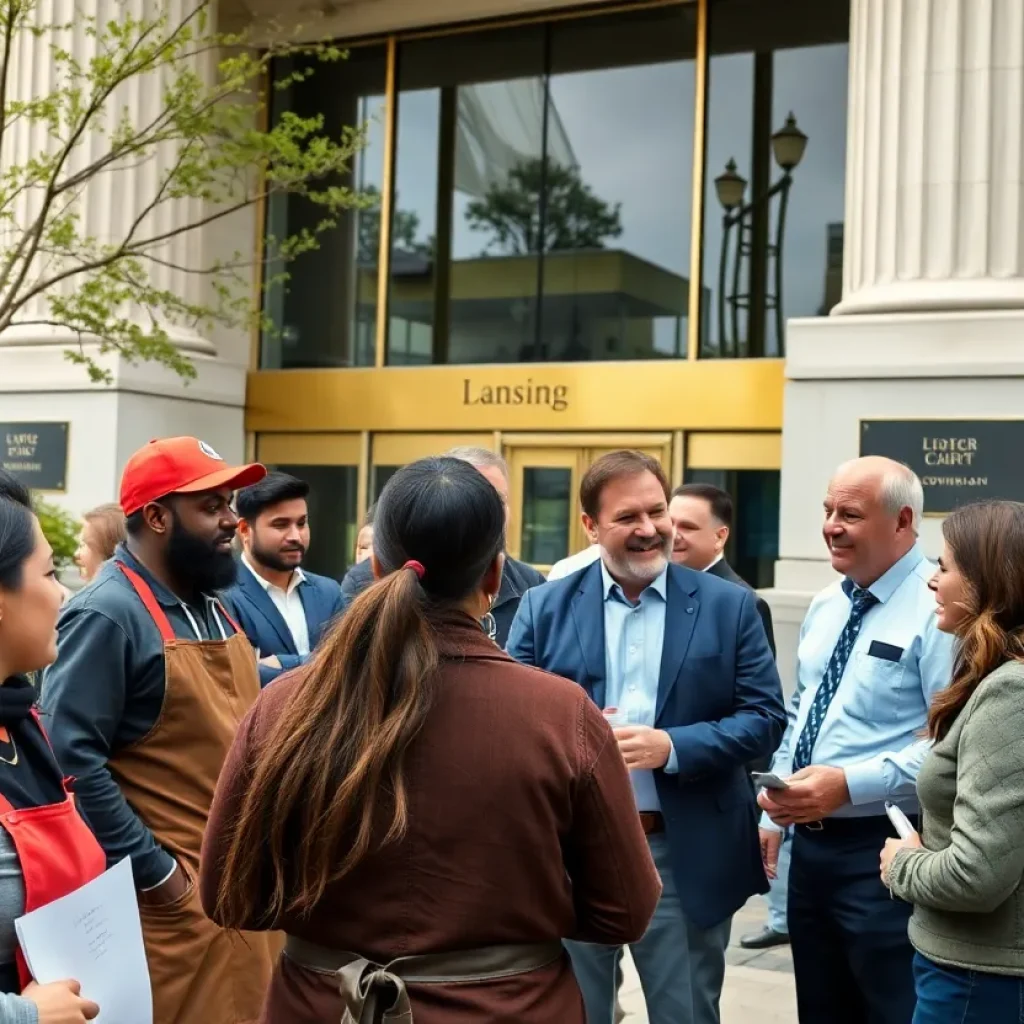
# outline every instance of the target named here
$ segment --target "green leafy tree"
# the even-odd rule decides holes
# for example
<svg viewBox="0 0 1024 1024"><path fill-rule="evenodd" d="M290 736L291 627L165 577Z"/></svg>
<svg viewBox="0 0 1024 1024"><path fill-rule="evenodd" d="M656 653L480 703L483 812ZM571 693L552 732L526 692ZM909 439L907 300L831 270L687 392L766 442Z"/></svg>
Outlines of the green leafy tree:
<svg viewBox="0 0 1024 1024"><path fill-rule="evenodd" d="M52 547L55 567L59 570L70 568L77 548L81 525L76 518L57 505L35 494L33 500L34 508L44 535Z"/></svg>
<svg viewBox="0 0 1024 1024"><path fill-rule="evenodd" d="M521 162L510 171L504 183L492 185L484 196L469 203L466 212L467 223L475 230L491 232L488 249L507 254L518 255L555 251L604 248L605 242L622 234L621 204L610 204L596 195L582 179L579 169L538 158Z"/></svg>
<svg viewBox="0 0 1024 1024"><path fill-rule="evenodd" d="M317 246L317 237L362 200L344 185L352 157L366 141L362 125L326 131L323 116L304 117L286 110L266 129L264 83L280 58L291 71L275 74L271 94L296 86L314 73L318 65L343 59L344 53L334 46L286 41L255 49L244 35L219 33L210 26L214 0L196 0L185 17L172 17L158 0L134 14L136 4L116 0L119 15L103 20L74 8L74 22L44 24L51 6L40 0L0 0L0 334L14 326L58 328L78 340L67 352L97 382L111 379L96 357L116 351L129 361L151 360L171 368L186 380L195 376L194 367L171 340L176 329L206 334L216 326L250 327L261 319L259 296L253 297L253 247L211 261L203 256L198 234L241 210L283 194L300 194L320 211L317 227L267 241L274 273L264 275L263 288L281 285L293 258ZM157 173L132 178L129 224L88 230L86 214L92 187L110 180L117 189L117 173L149 166ZM45 47L49 50L49 92L19 95L16 56ZM30 158L14 158L16 132L42 141ZM168 270L204 286L173 290L166 285ZM141 89L146 103L129 102Z"/></svg>

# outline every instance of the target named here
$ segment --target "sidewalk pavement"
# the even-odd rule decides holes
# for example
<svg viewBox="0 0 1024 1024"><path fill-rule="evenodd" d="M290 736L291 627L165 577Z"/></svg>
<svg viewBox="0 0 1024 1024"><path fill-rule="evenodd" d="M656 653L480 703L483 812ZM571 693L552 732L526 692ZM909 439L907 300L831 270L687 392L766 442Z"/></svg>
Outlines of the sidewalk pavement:
<svg viewBox="0 0 1024 1024"><path fill-rule="evenodd" d="M747 951L738 946L740 936L758 930L767 921L767 908L763 897L755 897L734 917L731 943L727 955L727 969L721 1004L721 1024L750 1024L751 1020L763 1024L796 1024L797 1018L790 946L781 946L763 951ZM622 1004L626 1014L624 1024L648 1024L639 980L628 955L624 961L625 981L622 993Z"/></svg>

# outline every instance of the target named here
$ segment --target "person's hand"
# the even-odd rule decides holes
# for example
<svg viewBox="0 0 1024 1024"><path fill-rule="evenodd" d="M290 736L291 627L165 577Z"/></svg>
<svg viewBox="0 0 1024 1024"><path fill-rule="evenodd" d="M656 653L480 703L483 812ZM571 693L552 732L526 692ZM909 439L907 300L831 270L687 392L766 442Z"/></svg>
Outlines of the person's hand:
<svg viewBox="0 0 1024 1024"><path fill-rule="evenodd" d="M191 882L179 863L173 874L156 888L139 893L139 902L149 906L163 906L173 903L183 897L188 892Z"/></svg>
<svg viewBox="0 0 1024 1024"><path fill-rule="evenodd" d="M664 767L668 760L672 750L672 742L667 732L646 726L631 725L613 728L620 753L629 769L651 770Z"/></svg>
<svg viewBox="0 0 1024 1024"><path fill-rule="evenodd" d="M267 657L260 659L259 664L275 669L281 669L281 664L278 657L275 654Z"/></svg>
<svg viewBox="0 0 1024 1024"><path fill-rule="evenodd" d="M773 880L777 878L777 869L779 854L784 836L782 832L760 827L759 832L760 847L764 869L768 879Z"/></svg>
<svg viewBox="0 0 1024 1024"><path fill-rule="evenodd" d="M917 849L923 847L920 836L916 831L905 838L892 838L887 840L880 856L880 874L883 884L888 885L888 876L893 860L898 852L903 849Z"/></svg>
<svg viewBox="0 0 1024 1024"><path fill-rule="evenodd" d="M784 827L794 824L820 821L851 800L843 769L821 765L813 765L803 769L786 779L788 787L784 789L762 790L758 798L758 805L766 811L773 822Z"/></svg>
<svg viewBox="0 0 1024 1024"><path fill-rule="evenodd" d="M21 994L37 1007L38 1024L77 1024L94 1019L98 1016L100 1008L96 1003L80 997L81 988L79 983L73 979L40 986L33 981Z"/></svg>

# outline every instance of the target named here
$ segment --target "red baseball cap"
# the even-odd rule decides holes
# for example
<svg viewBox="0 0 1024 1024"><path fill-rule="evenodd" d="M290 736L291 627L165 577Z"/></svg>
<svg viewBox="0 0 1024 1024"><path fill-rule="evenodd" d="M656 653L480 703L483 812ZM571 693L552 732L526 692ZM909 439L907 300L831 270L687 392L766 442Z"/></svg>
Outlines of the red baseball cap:
<svg viewBox="0 0 1024 1024"><path fill-rule="evenodd" d="M121 479L120 504L125 515L130 516L147 504L165 496L178 493L199 493L225 488L235 489L251 485L263 479L267 472L266 468L258 463L233 468L209 445L195 437L176 437L154 440L131 456L125 468Z"/></svg>

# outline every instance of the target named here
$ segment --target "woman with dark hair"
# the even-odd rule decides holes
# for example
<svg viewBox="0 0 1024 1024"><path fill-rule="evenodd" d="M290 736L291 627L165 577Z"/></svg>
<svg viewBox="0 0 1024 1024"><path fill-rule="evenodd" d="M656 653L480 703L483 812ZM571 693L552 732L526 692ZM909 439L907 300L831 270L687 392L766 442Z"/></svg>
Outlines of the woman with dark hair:
<svg viewBox="0 0 1024 1024"><path fill-rule="evenodd" d="M619 945L643 936L661 889L638 819L626 770L607 722L579 686L511 660L484 634L479 623L500 586L506 510L495 488L474 467L456 459L431 457L403 468L387 483L376 508L373 565L378 581L358 597L307 665L267 687L242 725L222 774L205 838L201 876L202 901L211 917L227 928L282 930L288 935L261 1020L266 1024L319 1024L337 1019L432 1024L513 1021L523 1024L583 1024L585 1009L561 938Z"/></svg>
<svg viewBox="0 0 1024 1024"><path fill-rule="evenodd" d="M56 624L63 595L53 567L52 552L33 513L28 491L11 476L0 470L0 1024L74 1024L97 1017L97 1005L80 997L76 981L36 986L18 949L14 919L65 895L99 875L107 867L104 853L79 815L41 727L35 707L36 692L26 677L50 664L56 657Z"/></svg>
<svg viewBox="0 0 1024 1024"><path fill-rule="evenodd" d="M943 552L931 586L936 595L938 628L957 637L952 683L933 700L927 729L935 744L921 767L917 787L923 815L923 835L888 842L882 854L882 878L894 895L915 905L909 933L916 950L915 973L918 1001L913 1024L997 1024L1020 1021L1024 1002L1024 503L997 501L963 506L943 522Z"/></svg>

